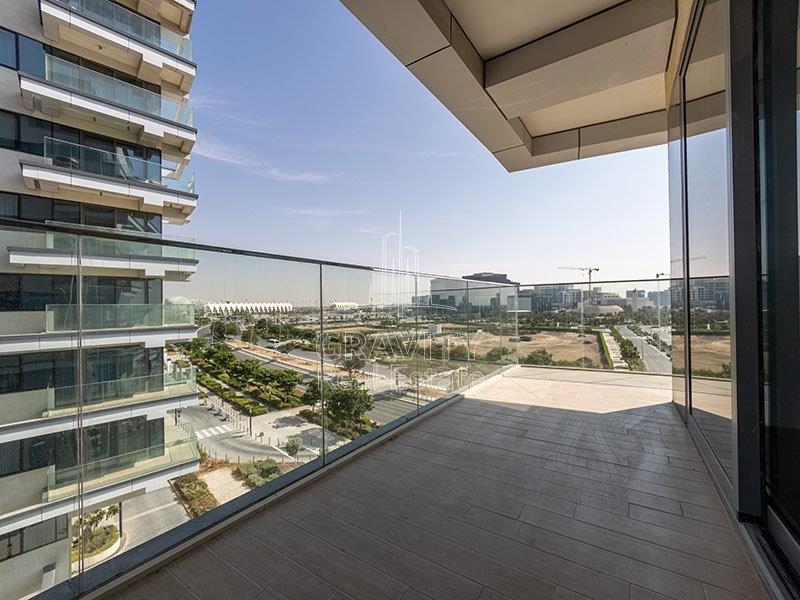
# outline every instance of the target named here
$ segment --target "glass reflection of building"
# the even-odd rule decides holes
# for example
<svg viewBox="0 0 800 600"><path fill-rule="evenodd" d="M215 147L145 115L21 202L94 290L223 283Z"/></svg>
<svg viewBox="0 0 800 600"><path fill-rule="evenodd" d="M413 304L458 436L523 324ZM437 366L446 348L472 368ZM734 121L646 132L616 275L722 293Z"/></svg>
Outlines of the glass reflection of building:
<svg viewBox="0 0 800 600"><path fill-rule="evenodd" d="M198 402L193 372L170 361L164 348L171 339L191 339L196 332L192 306L173 304L164 295L164 281L184 282L198 267L192 251L158 246L165 224L185 224L195 205L194 180L185 168L197 134L186 98L196 71L188 47L168 47L160 41L187 36L192 9L175 2L164 12L146 15L109 1L18 0L6 3L0 21L0 81L7 92L0 101L0 218L28 226L52 225L60 231L4 231L0 259L0 597L27 597L70 577L73 567L70 550L77 516L166 486L169 478L196 469L197 457L191 434L173 425L172 410ZM108 230L132 233L131 240L102 238Z"/></svg>

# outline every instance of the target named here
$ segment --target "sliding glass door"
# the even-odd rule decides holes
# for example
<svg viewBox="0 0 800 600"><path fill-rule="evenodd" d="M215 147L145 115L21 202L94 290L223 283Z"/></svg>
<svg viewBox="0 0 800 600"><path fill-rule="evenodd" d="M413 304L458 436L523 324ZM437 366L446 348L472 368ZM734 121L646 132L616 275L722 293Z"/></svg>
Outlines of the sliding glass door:
<svg viewBox="0 0 800 600"><path fill-rule="evenodd" d="M762 284L763 355L764 484L767 503L769 531L784 553L795 561L800 560L800 397L800 261L798 193L798 84L798 4L796 0L781 2L762 0L758 3L759 37L758 80L759 84L760 196Z"/></svg>

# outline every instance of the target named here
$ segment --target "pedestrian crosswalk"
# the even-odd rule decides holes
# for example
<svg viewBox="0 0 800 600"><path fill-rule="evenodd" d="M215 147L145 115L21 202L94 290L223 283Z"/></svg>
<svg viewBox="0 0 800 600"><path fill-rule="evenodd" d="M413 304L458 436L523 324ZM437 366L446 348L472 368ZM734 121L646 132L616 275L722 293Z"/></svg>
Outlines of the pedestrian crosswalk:
<svg viewBox="0 0 800 600"><path fill-rule="evenodd" d="M200 430L196 432L196 436L198 440L218 435L235 430L235 426L231 424L225 424L213 427Z"/></svg>

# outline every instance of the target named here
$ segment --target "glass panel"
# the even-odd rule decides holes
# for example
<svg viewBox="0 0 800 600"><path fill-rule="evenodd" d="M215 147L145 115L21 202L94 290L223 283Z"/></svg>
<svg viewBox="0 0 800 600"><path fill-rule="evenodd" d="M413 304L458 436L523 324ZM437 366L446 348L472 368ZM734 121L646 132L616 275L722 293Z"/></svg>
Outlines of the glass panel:
<svg viewBox="0 0 800 600"><path fill-rule="evenodd" d="M17 147L19 137L18 126L18 118L16 114L4 111L0 111L0 147L10 148L13 149Z"/></svg>
<svg viewBox="0 0 800 600"><path fill-rule="evenodd" d="M731 347L729 313L729 264L728 249L726 93L724 26L724 3L711 3L704 8L684 80L685 104L688 258L689 283L685 293L688 299L690 337L688 347L691 372L691 394L690 403L692 415L727 475L733 477L730 362Z"/></svg>
<svg viewBox="0 0 800 600"><path fill-rule="evenodd" d="M380 426L417 412L417 388L418 376L414 356L418 333L412 301L415 293L415 277L407 274L325 266L323 270L323 304L324 326L323 346L325 358L323 394L325 398L326 444L332 450L345 445Z"/></svg>
<svg viewBox="0 0 800 600"><path fill-rule="evenodd" d="M22 35L18 35L19 61L19 70L24 73L43 78L45 74L45 55L43 43Z"/></svg>
<svg viewBox="0 0 800 600"><path fill-rule="evenodd" d="M0 217L5 218L18 218L18 196L15 194L0 192Z"/></svg>
<svg viewBox="0 0 800 600"><path fill-rule="evenodd" d="M49 164L74 170L126 180L130 180L158 185L173 190L190 193L195 193L194 174L170 171L158 163L127 155L122 147L113 152L47 137L44 141L44 157Z"/></svg>
<svg viewBox="0 0 800 600"><path fill-rule="evenodd" d="M777 519L770 519L770 530L781 524L788 534L773 536L794 567L794 574L800 578L798 547L800 540L800 424L800 374L797 369L800 352L800 328L797 323L800 310L800 282L798 278L798 255L800 251L800 216L799 195L800 118L798 98L797 70L800 65L798 54L798 4L794 2L780 3L758 2L760 26L759 105L760 168L762 308L763 328L764 465L766 498Z"/></svg>
<svg viewBox="0 0 800 600"><path fill-rule="evenodd" d="M45 305L49 302L70 302L76 288L75 259L75 237L64 236L64 261L56 270L19 263L20 250L40 238L41 234L4 228L0 232L3 242L4 258L0 267L1 304L5 312L0 312L0 424L0 562L4 573L16 575L3 578L1 596L11 598L25 597L39 592L43 569L54 563L60 581L70 576L69 533L66 529L67 509L59 513L42 507L43 493L47 485L48 472L59 464L74 461L77 452L75 430L61 435L62 443L57 443L57 434L46 433L60 428L42 428L40 420L54 405L54 387L76 386L77 354L70 346L76 342L75 337L58 341L47 338ZM25 572L38 574L38 578L15 576Z"/></svg>
<svg viewBox="0 0 800 600"><path fill-rule="evenodd" d="M43 223L53 218L52 210L53 204L52 199L35 196L23 195L20 198L20 203L19 218L25 220Z"/></svg>
<svg viewBox="0 0 800 600"><path fill-rule="evenodd" d="M49 139L52 134L52 125L50 122L24 115L19 115L20 129L20 149L21 151L42 156L44 152L45 139Z"/></svg>
<svg viewBox="0 0 800 600"><path fill-rule="evenodd" d="M53 220L65 223L80 224L80 205L77 203L58 201L53 201Z"/></svg>
<svg viewBox="0 0 800 600"><path fill-rule="evenodd" d="M0 28L0 65L1 65L15 69L17 68L17 61L16 36L13 32Z"/></svg>
<svg viewBox="0 0 800 600"><path fill-rule="evenodd" d="M681 414L685 414L686 407L685 328L686 322L684 272L684 262L683 258L685 237L684 232L683 153L681 91L681 82L674 84L673 92L668 111L668 143L667 147L668 159L669 213L670 241L670 267L666 275L669 279L667 300L670 304L670 330L672 373L676 375L673 379L673 401Z"/></svg>
<svg viewBox="0 0 800 600"><path fill-rule="evenodd" d="M192 60L192 48L189 38L161 27L159 24L108 0L52 0L69 9L84 15L106 26L114 29L124 34L153 45L178 55L188 60Z"/></svg>
<svg viewBox="0 0 800 600"><path fill-rule="evenodd" d="M194 116L192 108L184 101L177 101L96 71L52 55L47 55L45 59L45 78L49 81L87 95L122 105L128 108L171 120L189 126L194 125Z"/></svg>

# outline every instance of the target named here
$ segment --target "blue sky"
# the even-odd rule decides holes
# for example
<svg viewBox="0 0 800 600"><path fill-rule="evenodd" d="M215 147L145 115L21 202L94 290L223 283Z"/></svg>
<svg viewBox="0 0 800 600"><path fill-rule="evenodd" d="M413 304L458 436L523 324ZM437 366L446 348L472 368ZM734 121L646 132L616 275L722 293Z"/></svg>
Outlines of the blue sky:
<svg viewBox="0 0 800 600"><path fill-rule="evenodd" d="M485 149L339 2L237 0L237 2L199 2L191 33L199 73L190 96L196 108L199 138L190 167L197 172L200 198L191 223L170 233L191 236L204 243L380 266L382 235L395 231L402 210L404 242L418 249L420 267L423 271L459 275L481 270L508 272L512 278L526 282L580 279L580 275L556 267L590 264L600 267L600 278L650 277L669 268L666 148L659 147L508 174Z"/></svg>

